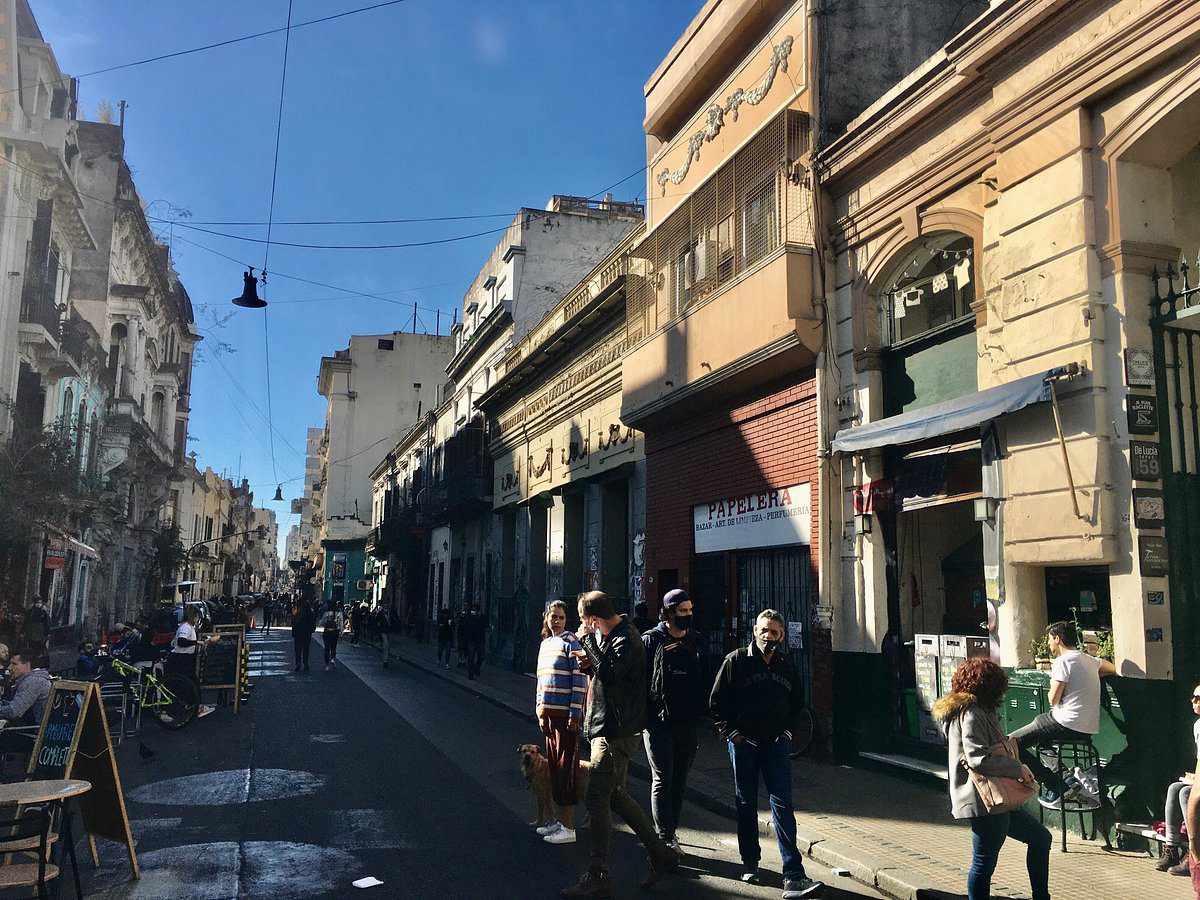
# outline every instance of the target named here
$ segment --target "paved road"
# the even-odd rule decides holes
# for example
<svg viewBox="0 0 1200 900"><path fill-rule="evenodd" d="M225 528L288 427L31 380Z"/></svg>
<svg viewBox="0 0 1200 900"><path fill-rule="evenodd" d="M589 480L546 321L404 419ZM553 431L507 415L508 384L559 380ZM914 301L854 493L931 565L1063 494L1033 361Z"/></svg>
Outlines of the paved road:
<svg viewBox="0 0 1200 900"><path fill-rule="evenodd" d="M420 898L553 898L587 866L587 829L577 844L550 848L532 833L533 801L518 770L516 744L537 740L536 731L522 720L445 682L398 663L384 671L373 648L342 647L339 671L327 674L319 664L320 642L314 641L312 673L293 673L289 631L251 637L252 702L238 715L225 708L177 733L165 733L147 721L140 741L156 754L147 761L138 752L138 739L126 740L118 755L143 871L141 882L130 883L120 847L103 843L103 868L87 875L89 897L213 900L236 897L359 897L351 881L371 875L385 882L360 896ZM780 883L758 889L741 884L732 823L689 805L681 838L690 857L682 870L665 878L654 894L665 897L777 897ZM633 835L622 832L614 841L615 894L636 896L646 857ZM814 866L811 875L833 882L825 897L881 896ZM779 872L778 854L764 841L764 864ZM647 803L646 785L631 779L636 797Z"/></svg>

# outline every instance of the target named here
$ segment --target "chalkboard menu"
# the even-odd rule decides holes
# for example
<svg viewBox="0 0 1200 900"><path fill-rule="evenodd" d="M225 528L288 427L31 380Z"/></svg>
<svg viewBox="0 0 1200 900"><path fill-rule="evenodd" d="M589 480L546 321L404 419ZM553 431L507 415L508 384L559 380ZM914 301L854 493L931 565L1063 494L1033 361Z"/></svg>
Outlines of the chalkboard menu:
<svg viewBox="0 0 1200 900"><path fill-rule="evenodd" d="M71 761L78 743L87 693L86 689L63 689L59 686L50 696L47 710L39 737L36 756L32 761L31 777L35 780L65 779L69 762Z"/></svg>
<svg viewBox="0 0 1200 900"><path fill-rule="evenodd" d="M242 636L240 632L216 634L218 640L207 644L205 648L201 684L205 687L232 689L238 686Z"/></svg>

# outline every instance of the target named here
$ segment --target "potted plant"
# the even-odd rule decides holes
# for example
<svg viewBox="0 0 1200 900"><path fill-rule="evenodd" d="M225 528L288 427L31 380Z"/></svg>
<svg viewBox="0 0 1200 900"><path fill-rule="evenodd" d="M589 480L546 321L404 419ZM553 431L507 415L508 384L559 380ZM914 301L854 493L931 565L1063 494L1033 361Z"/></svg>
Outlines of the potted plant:
<svg viewBox="0 0 1200 900"><path fill-rule="evenodd" d="M1097 644L1097 656L1111 662L1115 661L1115 649L1112 631L1100 631L1098 635Z"/></svg>
<svg viewBox="0 0 1200 900"><path fill-rule="evenodd" d="M1049 648L1048 639L1048 635L1042 634L1041 636L1031 639L1029 645L1029 654L1033 658L1035 667L1040 670L1048 670L1051 668L1052 660Z"/></svg>

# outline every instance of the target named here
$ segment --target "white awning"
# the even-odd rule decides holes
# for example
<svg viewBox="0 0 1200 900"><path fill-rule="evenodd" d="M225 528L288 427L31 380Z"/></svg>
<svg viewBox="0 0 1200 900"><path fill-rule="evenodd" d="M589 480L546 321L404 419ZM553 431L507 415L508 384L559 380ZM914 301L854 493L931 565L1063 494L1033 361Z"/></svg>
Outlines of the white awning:
<svg viewBox="0 0 1200 900"><path fill-rule="evenodd" d="M67 539L69 549L79 555L87 559L96 560L99 558L98 553L94 548L90 547L75 539L68 536Z"/></svg>
<svg viewBox="0 0 1200 900"><path fill-rule="evenodd" d="M856 452L883 446L903 444L964 430L1050 398L1049 380L1073 373L1077 368L1072 364L964 396L866 424L838 431L831 446L834 452Z"/></svg>

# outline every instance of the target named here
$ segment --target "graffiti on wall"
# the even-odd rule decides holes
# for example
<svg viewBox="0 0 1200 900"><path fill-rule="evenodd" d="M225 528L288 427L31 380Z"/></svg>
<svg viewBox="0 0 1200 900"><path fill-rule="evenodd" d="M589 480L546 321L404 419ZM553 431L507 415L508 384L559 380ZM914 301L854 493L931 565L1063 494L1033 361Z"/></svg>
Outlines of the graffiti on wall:
<svg viewBox="0 0 1200 900"><path fill-rule="evenodd" d="M639 530L633 535L630 571L630 596L632 605L645 600L645 550L646 538L644 530Z"/></svg>

